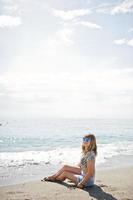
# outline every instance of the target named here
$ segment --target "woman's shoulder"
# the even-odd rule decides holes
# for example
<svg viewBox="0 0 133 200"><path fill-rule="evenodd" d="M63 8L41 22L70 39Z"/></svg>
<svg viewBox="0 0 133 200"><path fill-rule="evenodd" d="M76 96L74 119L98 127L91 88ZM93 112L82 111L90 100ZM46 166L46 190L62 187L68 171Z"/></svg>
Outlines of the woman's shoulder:
<svg viewBox="0 0 133 200"><path fill-rule="evenodd" d="M94 156L95 158L96 155L94 151L89 151L86 153L82 152L81 154L81 158L82 157Z"/></svg>
<svg viewBox="0 0 133 200"><path fill-rule="evenodd" d="M88 151L86 155L88 157L86 158L90 160L95 159L96 156L94 151Z"/></svg>

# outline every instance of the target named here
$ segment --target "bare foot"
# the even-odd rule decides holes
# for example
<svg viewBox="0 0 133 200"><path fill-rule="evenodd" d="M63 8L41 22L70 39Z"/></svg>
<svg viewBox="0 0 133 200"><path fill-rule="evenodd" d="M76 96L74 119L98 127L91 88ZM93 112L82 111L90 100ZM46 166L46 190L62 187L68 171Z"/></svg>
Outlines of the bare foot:
<svg viewBox="0 0 133 200"><path fill-rule="evenodd" d="M45 177L40 181L56 181L56 178L53 176L47 176L49 177Z"/></svg>

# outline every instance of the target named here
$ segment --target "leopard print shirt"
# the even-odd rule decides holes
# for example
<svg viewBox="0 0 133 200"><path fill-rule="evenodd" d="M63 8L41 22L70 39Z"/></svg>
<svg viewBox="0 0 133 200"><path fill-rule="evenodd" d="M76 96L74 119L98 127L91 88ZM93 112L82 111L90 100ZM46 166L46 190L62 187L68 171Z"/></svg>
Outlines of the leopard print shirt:
<svg viewBox="0 0 133 200"><path fill-rule="evenodd" d="M85 154L83 153L80 160L80 167L83 172L86 173L87 169L87 161L92 160L94 160L95 163L95 155L94 151L90 151Z"/></svg>

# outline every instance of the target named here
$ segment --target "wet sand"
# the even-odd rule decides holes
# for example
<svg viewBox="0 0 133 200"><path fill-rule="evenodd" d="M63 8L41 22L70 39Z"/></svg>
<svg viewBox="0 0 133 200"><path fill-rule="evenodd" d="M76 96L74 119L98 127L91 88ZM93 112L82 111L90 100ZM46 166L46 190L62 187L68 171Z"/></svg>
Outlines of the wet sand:
<svg viewBox="0 0 133 200"><path fill-rule="evenodd" d="M76 188L73 184L67 181L63 182L64 183L48 182L42 182L39 180L26 183L16 184L18 185L2 186L0 188L0 200L55 200L82 200L80 199L89 200L133 200L133 167L125 167L125 168L106 170L104 170L96 171L96 175L95 184L94 186L84 190Z"/></svg>

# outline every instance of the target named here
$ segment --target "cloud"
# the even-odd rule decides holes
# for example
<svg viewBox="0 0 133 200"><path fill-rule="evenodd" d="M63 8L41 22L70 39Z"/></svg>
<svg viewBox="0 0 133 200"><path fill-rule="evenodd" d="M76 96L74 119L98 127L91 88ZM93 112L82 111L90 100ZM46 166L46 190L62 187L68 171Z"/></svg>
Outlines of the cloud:
<svg viewBox="0 0 133 200"><path fill-rule="evenodd" d="M115 8L113 7L117 5L115 4L114 4L110 3L112 4L107 3L101 4L97 6L94 8L92 9L99 13L108 14L110 14L112 9Z"/></svg>
<svg viewBox="0 0 133 200"><path fill-rule="evenodd" d="M106 94L111 93L115 93L120 92L124 90L129 90L133 91L133 80L131 75L133 72L133 68L129 68L125 69L120 69L122 70L114 69L100 69L96 71L91 69L85 72L81 72L69 73L63 72L54 74L53 72L45 73L34 73L26 74L25 71L20 74L15 73L6 75L4 76L0 76L0 84L2 89L0 92L4 94L4 93L9 95L15 98L19 96L27 99L27 96L43 98L45 97L56 98L60 97L69 98L69 94L76 98L78 96L81 100L83 96L93 96L95 92L100 92Z"/></svg>
<svg viewBox="0 0 133 200"><path fill-rule="evenodd" d="M50 42L51 44L60 45L70 46L74 44L74 41L72 40L72 36L74 33L75 27L73 26L77 25L75 26L79 25L87 27L91 29L101 29L102 27L97 24L90 22L81 20L80 17L85 16L91 14L91 10L89 9L80 9L68 10L68 11L52 9L52 14L53 12L54 16L58 17L62 20L61 23L62 23L64 27L63 29L56 32L54 39L50 39Z"/></svg>
<svg viewBox="0 0 133 200"><path fill-rule="evenodd" d="M122 45L125 44L129 46L133 46L133 38L129 40L127 40L124 38L116 40L113 42L118 45Z"/></svg>
<svg viewBox="0 0 133 200"><path fill-rule="evenodd" d="M128 13L132 13L133 11L133 0L124 0L124 1L116 6L112 9L111 14L115 14L124 13L122 14Z"/></svg>
<svg viewBox="0 0 133 200"><path fill-rule="evenodd" d="M125 44L126 43L126 39L124 38L116 40L115 39L114 43L120 45Z"/></svg>
<svg viewBox="0 0 133 200"><path fill-rule="evenodd" d="M107 115L110 109L119 108L120 110L125 106L131 105L133 101L133 80L130 74L133 73L133 69L124 69L120 70L114 69L102 69L104 70L98 69L99 70L89 69L91 70L78 72L76 71L73 73L60 72L53 73L52 71L48 73L31 73L27 74L25 70L20 74L10 73L4 76L0 76L0 85L1 91L0 106L5 110L17 112L26 112L31 113L33 110L41 115L48 115L43 111L48 112L49 116L55 115L64 116L74 116L87 117L92 114L95 116L98 116L100 111L105 109ZM106 116L104 112L102 112L102 116ZM114 110L114 117L116 113Z"/></svg>
<svg viewBox="0 0 133 200"><path fill-rule="evenodd" d="M66 21L69 20L75 19L75 18L91 14L91 11L88 9L78 9L65 11L63 10L59 10L53 9L53 13L56 17L60 17L61 19Z"/></svg>
<svg viewBox="0 0 133 200"><path fill-rule="evenodd" d="M80 25L85 26L91 29L101 29L103 28L99 25L91 22L85 21L78 21L74 23L76 25Z"/></svg>
<svg viewBox="0 0 133 200"><path fill-rule="evenodd" d="M16 2L12 2L9 4L4 5L4 6L3 10L7 13L10 14L17 13L18 15L19 11L19 7L17 3L16 5Z"/></svg>
<svg viewBox="0 0 133 200"><path fill-rule="evenodd" d="M133 38L130 40L128 40L127 45L132 46L133 46Z"/></svg>
<svg viewBox="0 0 133 200"><path fill-rule="evenodd" d="M123 0L123 1L119 3L115 2L117 3L105 3L98 6L93 9L94 10L99 13L107 14L116 15L114 14L118 14L122 13L120 14L132 13L133 11L133 0Z"/></svg>
<svg viewBox="0 0 133 200"><path fill-rule="evenodd" d="M15 17L8 15L0 15L0 27L2 28L6 27L19 26L21 24L21 20L20 17Z"/></svg>
<svg viewBox="0 0 133 200"><path fill-rule="evenodd" d="M86 21L82 21L81 22L80 17L91 14L91 11L88 9L82 9L68 10L68 11L52 9L52 14L53 12L54 16L61 18L61 20L64 22L62 23L64 27L63 29L56 32L54 38L52 38L49 40L50 44L55 45L61 45L70 46L74 44L74 41L72 40L72 36L74 33L74 26L76 25L80 25L85 26L91 29L102 29L100 28L102 27L97 24L90 22Z"/></svg>
<svg viewBox="0 0 133 200"><path fill-rule="evenodd" d="M74 44L74 43L71 37L72 37L72 36L74 32L72 29L65 28L56 32L54 38L51 38L49 41L50 44L55 45L64 45L68 47Z"/></svg>

